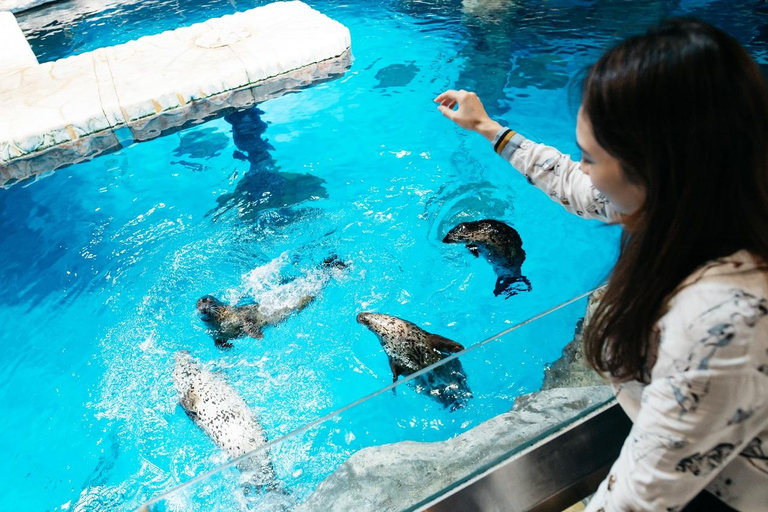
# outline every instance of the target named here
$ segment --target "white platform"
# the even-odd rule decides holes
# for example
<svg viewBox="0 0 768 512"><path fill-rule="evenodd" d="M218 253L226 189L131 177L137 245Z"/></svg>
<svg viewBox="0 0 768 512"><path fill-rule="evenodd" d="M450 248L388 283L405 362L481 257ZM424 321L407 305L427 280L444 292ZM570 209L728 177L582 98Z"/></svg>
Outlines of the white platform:
<svg viewBox="0 0 768 512"><path fill-rule="evenodd" d="M8 11L16 13L31 9L57 0L0 0L0 11ZM0 38L2 33L0 31Z"/></svg>
<svg viewBox="0 0 768 512"><path fill-rule="evenodd" d="M0 12L0 76L9 73L18 72L25 68L38 65L37 59L16 22L14 15L10 12Z"/></svg>
<svg viewBox="0 0 768 512"><path fill-rule="evenodd" d="M133 141L147 140L205 119L254 104L341 74L348 68L350 60L350 35L348 29L301 2L276 3L202 23L48 63L20 68L13 72L0 72L0 187L83 160Z"/></svg>

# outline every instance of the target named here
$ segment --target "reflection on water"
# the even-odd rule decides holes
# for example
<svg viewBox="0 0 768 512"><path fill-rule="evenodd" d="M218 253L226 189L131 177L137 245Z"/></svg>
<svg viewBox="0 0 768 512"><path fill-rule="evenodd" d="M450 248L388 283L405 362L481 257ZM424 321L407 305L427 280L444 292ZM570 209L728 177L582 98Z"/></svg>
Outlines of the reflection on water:
<svg viewBox="0 0 768 512"><path fill-rule="evenodd" d="M436 31L465 44L455 57L462 63L455 87L476 91L484 100L491 116L503 116L508 110L508 103L518 97L527 97L518 89L531 88L555 90L562 88L580 69L569 56L580 55L586 58L576 60L585 63L594 61L607 46L627 35L639 31L663 18L678 15L697 16L717 24L738 38L755 56L764 68L768 63L768 53L764 51L766 26L756 24L754 19L768 19L768 8L763 0L649 0L645 2L606 0L394 0L382 3L378 0L362 0L351 5L334 0L307 0L312 7L333 15L351 9L361 10L383 8L411 16L425 35ZM68 0L20 15L19 23L40 61L47 61L103 46L121 43L176 26L190 25L211 18L268 4L270 0L168 0L122 1ZM391 65L379 71L377 87L406 86L419 70L417 62ZM627 23L627 12L631 12L632 23Z"/></svg>
<svg viewBox="0 0 768 512"><path fill-rule="evenodd" d="M173 150L173 155L177 157L186 157L198 159L204 159L216 157L228 146L229 138L225 135L219 132L214 128L202 128L196 130L183 132L180 136L180 142L178 147Z"/></svg>
<svg viewBox="0 0 768 512"><path fill-rule="evenodd" d="M49 295L59 305L73 300L89 286L93 284L93 259L110 219L98 212L85 212L81 205L64 191L43 197L34 194L30 187L16 186L10 189L0 189L0 252L6 256L3 260L4 305L27 304L31 307L42 301ZM80 257L74 263L62 264L70 254L79 252ZM50 228L60 224L69 225L71 233ZM76 187L77 177L67 182L67 187Z"/></svg>
<svg viewBox="0 0 768 512"><path fill-rule="evenodd" d="M245 10L272 2L268 0L67 0L47 4L42 8L29 11L17 15L19 25L29 41L40 62L50 61L99 47L120 44L145 35L158 33L168 29L169 19L176 26L187 26L210 18Z"/></svg>
<svg viewBox="0 0 768 512"><path fill-rule="evenodd" d="M765 70L768 63L766 25L755 25L755 17L768 20L768 4L757 0L734 2L719 1L651 0L643 2L606 0L540 0L536 1L506 0L397 0L392 4L395 9L420 19L428 31L436 24L444 29L455 27L455 36L466 42L457 56L463 63L454 87L478 92L491 116L504 116L509 110L509 102L518 97L528 97L519 89L560 90L583 68L584 63L593 62L609 46L623 37L641 31L667 17L679 15L697 16L719 25L745 44ZM717 15L715 9L720 4L729 12L727 17ZM627 23L627 13L631 9L632 23ZM573 54L584 58L574 60Z"/></svg>
<svg viewBox="0 0 768 512"><path fill-rule="evenodd" d="M279 222L289 222L302 212L288 208L306 201L327 197L327 192L324 186L325 180L306 173L281 172L270 152L273 148L263 136L268 125L261 119L263 112L258 107L225 116L225 120L232 125L234 143L238 149L234 154L235 158L249 162L250 167L238 182L233 192L224 194L216 199L218 205L212 212L215 220L220 215L234 208L242 220L255 223L260 220L269 219ZM276 217L274 212L270 212L264 217L261 213L279 208Z"/></svg>
<svg viewBox="0 0 768 512"><path fill-rule="evenodd" d="M420 69L413 61L406 64L393 64L385 67L379 70L374 77L379 82L373 87L376 88L403 87L408 85L418 73Z"/></svg>

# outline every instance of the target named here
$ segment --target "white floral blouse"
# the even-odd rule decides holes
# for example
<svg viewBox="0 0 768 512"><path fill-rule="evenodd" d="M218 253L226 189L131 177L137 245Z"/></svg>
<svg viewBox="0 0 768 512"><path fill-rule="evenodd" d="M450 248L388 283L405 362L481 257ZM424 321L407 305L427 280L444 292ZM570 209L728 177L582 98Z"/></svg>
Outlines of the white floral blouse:
<svg viewBox="0 0 768 512"><path fill-rule="evenodd" d="M689 277L670 303L668 311L657 323L659 342L647 382L612 383L617 399L633 422L633 427L617 460L587 507L587 512L638 511L678 511L705 488L728 505L742 512L768 512L768 272L757 269L759 262L748 252L740 251L725 258L709 262ZM569 211L583 217L612 222L619 220L619 215L580 169L580 165L554 148L535 143L503 128L492 142L494 149L532 183Z"/></svg>

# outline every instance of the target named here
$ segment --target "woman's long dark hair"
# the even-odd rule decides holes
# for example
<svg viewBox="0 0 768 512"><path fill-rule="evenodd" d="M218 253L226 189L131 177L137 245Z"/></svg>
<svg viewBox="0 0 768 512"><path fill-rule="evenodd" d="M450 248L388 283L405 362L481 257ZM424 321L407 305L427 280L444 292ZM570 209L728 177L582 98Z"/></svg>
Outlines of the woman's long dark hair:
<svg viewBox="0 0 768 512"><path fill-rule="evenodd" d="M595 140L620 163L628 181L645 187L646 197L642 207L626 219L620 254L603 298L583 335L586 358L595 369L609 373L618 380L642 379L653 336L653 325L666 311L668 301L685 278L704 263L745 248L764 263L768 261L768 87L757 65L735 39L707 23L688 19L672 19L640 36L626 40L603 55L585 78L582 106L594 130Z"/></svg>

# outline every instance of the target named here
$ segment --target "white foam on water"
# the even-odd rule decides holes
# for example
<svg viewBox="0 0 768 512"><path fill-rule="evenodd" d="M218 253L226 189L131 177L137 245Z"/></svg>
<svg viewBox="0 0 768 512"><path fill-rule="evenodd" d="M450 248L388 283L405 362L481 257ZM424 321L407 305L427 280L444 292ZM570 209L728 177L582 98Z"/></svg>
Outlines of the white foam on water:
<svg viewBox="0 0 768 512"><path fill-rule="evenodd" d="M248 297L258 302L264 313L268 315L282 309L295 308L303 297L310 296L317 296L330 280L337 273L334 269L316 268L311 269L302 275L288 282L284 282L280 272L288 262L288 253L284 252L277 258L260 267L255 268L243 276L242 283L242 291L238 298Z"/></svg>
<svg viewBox="0 0 768 512"><path fill-rule="evenodd" d="M228 290L228 301L233 305L244 298L248 296L256 298L280 285L282 269L287 265L289 257L287 250L276 258L265 264L257 267L242 276L242 285L240 289L232 290Z"/></svg>

